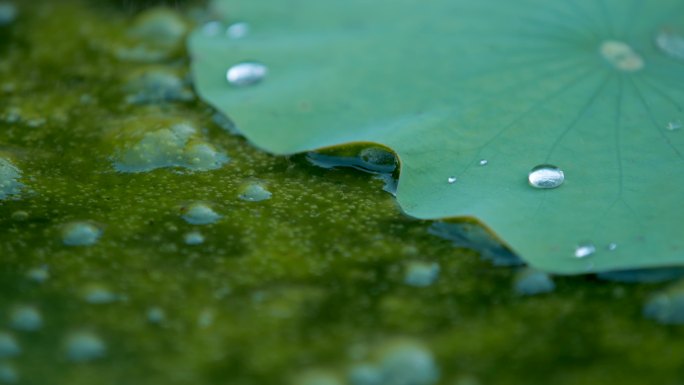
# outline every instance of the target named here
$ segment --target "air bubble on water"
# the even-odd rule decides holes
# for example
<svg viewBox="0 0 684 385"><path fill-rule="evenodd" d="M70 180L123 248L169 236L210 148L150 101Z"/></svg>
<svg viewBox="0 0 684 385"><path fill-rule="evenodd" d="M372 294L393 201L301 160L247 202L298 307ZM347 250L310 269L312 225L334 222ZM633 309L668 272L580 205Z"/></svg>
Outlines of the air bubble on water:
<svg viewBox="0 0 684 385"><path fill-rule="evenodd" d="M541 189L550 189L559 187L565 180L564 172L556 166L544 164L545 165L538 165L531 170L528 175L528 181L530 186Z"/></svg>
<svg viewBox="0 0 684 385"><path fill-rule="evenodd" d="M591 243L584 243L577 245L574 252L574 256L579 259L581 259L589 257L593 255L596 251L596 247Z"/></svg>
<svg viewBox="0 0 684 385"><path fill-rule="evenodd" d="M226 36L231 39L237 40L245 37L249 33L250 27L248 23L244 22L237 22L228 26L226 30Z"/></svg>
<svg viewBox="0 0 684 385"><path fill-rule="evenodd" d="M115 302L119 300L120 296L113 292L105 286L100 284L91 284L86 286L83 290L83 299L87 302L91 304L107 304Z"/></svg>
<svg viewBox="0 0 684 385"><path fill-rule="evenodd" d="M13 3L5 1L0 1L0 27L11 24L17 17L18 13L16 6Z"/></svg>
<svg viewBox="0 0 684 385"><path fill-rule="evenodd" d="M198 140L198 130L188 123L179 123L167 128L145 133L141 140L127 148L118 155L114 167L118 172L135 173L151 171L160 168L181 167L194 171L206 171L220 168L229 161L228 156L214 148L211 144Z"/></svg>
<svg viewBox="0 0 684 385"><path fill-rule="evenodd" d="M16 369L9 363L0 363L0 383L5 384L15 384L19 382L19 375Z"/></svg>
<svg viewBox="0 0 684 385"><path fill-rule="evenodd" d="M147 321L153 324L159 324L165 321L166 317L166 315L163 309L155 306L156 307L152 307L147 310Z"/></svg>
<svg viewBox="0 0 684 385"><path fill-rule="evenodd" d="M4 332L0 332L0 360L5 358L17 356L21 353L21 349L19 345L14 336L8 333Z"/></svg>
<svg viewBox="0 0 684 385"><path fill-rule="evenodd" d="M391 344L384 348L384 352L381 357L379 365L385 385L386 384L434 385L439 381L440 373L433 356L432 353L420 344L408 341L399 342Z"/></svg>
<svg viewBox="0 0 684 385"><path fill-rule="evenodd" d="M16 330L25 331L38 331L43 325L43 319L41 314L38 309L33 306L23 305L14 308L10 315L10 326Z"/></svg>
<svg viewBox="0 0 684 385"><path fill-rule="evenodd" d="M550 275L544 272L529 268L527 268L518 272L515 279L514 286L515 292L520 295L534 295L551 292L555 289L555 285Z"/></svg>
<svg viewBox="0 0 684 385"><path fill-rule="evenodd" d="M431 285L439 278L440 268L439 264L432 262L412 261L407 264L404 279L404 283L411 286L420 287L426 287Z"/></svg>
<svg viewBox="0 0 684 385"><path fill-rule="evenodd" d="M249 182L242 187L240 193L239 198L243 200L253 202L257 202L267 200L271 198L272 194L262 183L258 182Z"/></svg>
<svg viewBox="0 0 684 385"><path fill-rule="evenodd" d="M29 279L37 283L42 283L48 279L50 275L49 274L49 270L47 264L42 266L36 267L29 270L26 275Z"/></svg>
<svg viewBox="0 0 684 385"><path fill-rule="evenodd" d="M90 222L79 221L69 223L63 227L62 234L62 239L64 244L70 246L86 246L96 244L102 234L102 230Z"/></svg>
<svg viewBox="0 0 684 385"><path fill-rule="evenodd" d="M381 370L377 367L367 363L362 364L358 364L351 367L348 372L347 378L350 385L384 385L383 380L383 376Z"/></svg>
<svg viewBox="0 0 684 385"><path fill-rule="evenodd" d="M268 72L268 68L263 64L256 62L243 62L234 65L229 68L226 73L226 78L229 84L239 87L254 85L258 83L264 79Z"/></svg>
<svg viewBox="0 0 684 385"><path fill-rule="evenodd" d="M214 223L218 221L221 217L221 215L217 213L208 205L204 203L194 203L182 209L182 218L187 222L194 225L205 225Z"/></svg>
<svg viewBox="0 0 684 385"><path fill-rule="evenodd" d="M457 180L458 179L454 176L452 176L447 178L447 183L452 184L454 184Z"/></svg>
<svg viewBox="0 0 684 385"><path fill-rule="evenodd" d="M203 243L205 239L203 235L198 231L193 231L186 233L184 236L184 242L188 245L198 245Z"/></svg>
<svg viewBox="0 0 684 385"><path fill-rule="evenodd" d="M660 49L666 54L672 57L680 60L684 60L684 36L675 33L670 31L664 30L659 33L656 37L655 42L658 48Z"/></svg>
<svg viewBox="0 0 684 385"><path fill-rule="evenodd" d="M21 176L21 171L9 161L3 158L0 158L0 200L2 200L19 193L23 187L23 184L18 181Z"/></svg>
<svg viewBox="0 0 684 385"><path fill-rule="evenodd" d="M71 334L66 338L64 343L66 356L71 362L90 362L105 356L107 349L106 345L100 337L88 331L79 331Z"/></svg>
<svg viewBox="0 0 684 385"><path fill-rule="evenodd" d="M641 56L634 51L630 45L620 41L616 41L611 40L602 42L599 48L599 51L603 58L611 64L617 69L627 72L633 72L642 69L644 66L644 62Z"/></svg>

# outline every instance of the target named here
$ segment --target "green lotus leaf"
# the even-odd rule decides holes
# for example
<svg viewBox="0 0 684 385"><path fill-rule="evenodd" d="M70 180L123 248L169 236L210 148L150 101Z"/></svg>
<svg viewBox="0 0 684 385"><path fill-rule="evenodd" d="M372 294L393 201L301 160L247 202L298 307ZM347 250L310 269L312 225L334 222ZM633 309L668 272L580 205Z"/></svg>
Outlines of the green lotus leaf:
<svg viewBox="0 0 684 385"><path fill-rule="evenodd" d="M483 222L520 256L536 268L557 273L577 273L678 265L684 263L684 167L684 130L680 129L684 99L684 8L680 0L581 0L559 1L537 0L284 0L273 2L246 0L218 0L214 7L222 23L247 22L248 34L216 33L215 29L199 28L189 39L195 83L201 97L233 120L238 128L254 145L277 154L298 153L351 142L375 142L392 148L402 162L397 198L406 213L417 218L473 217ZM564 172L565 182L555 189L537 189L528 184L528 174L536 165L554 165ZM246 62L266 66L242 81L227 82L227 69Z"/></svg>

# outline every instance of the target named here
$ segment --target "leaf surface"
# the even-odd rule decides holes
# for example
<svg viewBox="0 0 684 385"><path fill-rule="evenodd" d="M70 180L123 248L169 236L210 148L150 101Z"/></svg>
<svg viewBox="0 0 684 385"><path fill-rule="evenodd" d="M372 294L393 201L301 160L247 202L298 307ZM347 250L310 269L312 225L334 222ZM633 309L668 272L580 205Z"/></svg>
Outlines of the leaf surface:
<svg viewBox="0 0 684 385"><path fill-rule="evenodd" d="M196 87L202 98L232 118L240 131L255 145L273 153L288 154L353 142L376 142L392 148L400 158L402 170L396 198L407 214L420 218L474 217L485 223L517 253L536 268L559 273L577 273L674 265L684 263L684 130L676 128L681 125L684 100L684 62L677 54L677 40L684 31L684 7L679 0L581 0L559 1L537 0L283 0L276 2L248 0L222 0L214 6L226 23L240 21L250 24L249 35L236 39L198 29L189 40ZM225 80L228 67L248 60L265 64L270 72L262 82L248 87L233 87ZM566 183L555 189L535 189L527 183L527 173L539 164L552 164L564 170ZM574 257L579 244L594 244L596 252L585 258ZM665 33L670 44L661 44Z"/></svg>

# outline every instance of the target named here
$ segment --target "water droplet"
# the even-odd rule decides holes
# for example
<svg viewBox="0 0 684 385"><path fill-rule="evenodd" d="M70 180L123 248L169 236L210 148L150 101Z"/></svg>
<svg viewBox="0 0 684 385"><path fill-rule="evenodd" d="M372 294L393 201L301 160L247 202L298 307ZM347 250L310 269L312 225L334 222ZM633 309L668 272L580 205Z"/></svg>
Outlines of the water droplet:
<svg viewBox="0 0 684 385"><path fill-rule="evenodd" d="M657 46L666 54L680 60L684 60L684 37L680 35L674 33L670 31L661 31L656 37L655 41Z"/></svg>
<svg viewBox="0 0 684 385"><path fill-rule="evenodd" d="M248 23L242 22L238 22L230 25L226 30L226 36L231 39L239 39L243 38L248 34L250 28Z"/></svg>
<svg viewBox="0 0 684 385"><path fill-rule="evenodd" d="M227 70L226 78L229 83L234 86L241 87L253 85L259 83L268 74L268 70L266 66L260 63L254 62L242 62L244 63L239 63L232 66Z"/></svg>
<svg viewBox="0 0 684 385"><path fill-rule="evenodd" d="M217 21L209 21L204 24L201 28L202 33L206 36L213 37L218 36L221 32L223 29L223 25L221 22Z"/></svg>
<svg viewBox="0 0 684 385"><path fill-rule="evenodd" d="M420 287L426 287L432 285L437 279L439 275L440 269L439 265L436 263L421 262L416 261L408 263L404 278L404 283L411 286Z"/></svg>
<svg viewBox="0 0 684 385"><path fill-rule="evenodd" d="M530 185L536 188L545 189L558 188L564 181L564 172L556 166L550 165L540 165L533 168L528 175L528 180Z"/></svg>
<svg viewBox="0 0 684 385"><path fill-rule="evenodd" d="M447 178L447 182L450 184L454 184L457 180L458 179L454 176L452 176Z"/></svg>
<svg viewBox="0 0 684 385"><path fill-rule="evenodd" d="M379 366L384 379L383 384L412 384L429 385L436 384L439 380L439 369L436 364L434 359L432 353L420 344L409 341L402 341L397 343L389 344L385 348L380 360Z"/></svg>
<svg viewBox="0 0 684 385"><path fill-rule="evenodd" d="M17 9L15 5L9 2L4 2L0 2L0 26L10 25L16 18L18 13Z"/></svg>
<svg viewBox="0 0 684 385"><path fill-rule="evenodd" d="M480 167L481 166L484 166L488 164L488 160L486 159L481 159L479 162Z"/></svg>
<svg viewBox="0 0 684 385"><path fill-rule="evenodd" d="M239 194L239 198L246 201L255 202L271 199L272 193L265 188L262 184L256 182L252 182L244 186L240 195Z"/></svg>
<svg viewBox="0 0 684 385"><path fill-rule="evenodd" d="M350 368L348 375L348 380L351 385L383 385L383 378L382 373L379 368L370 364L366 363L364 364L358 364Z"/></svg>
<svg viewBox="0 0 684 385"><path fill-rule="evenodd" d="M596 249L594 245L590 243L584 243L579 245L578 245L575 250L574 255L576 258L580 258L580 259L588 257L592 255L596 252Z"/></svg>
<svg viewBox="0 0 684 385"><path fill-rule="evenodd" d="M68 336L65 341L65 348L67 357L70 361L77 362L87 362L95 360L102 357L106 354L106 345L98 336L90 332L81 331L83 332L75 332Z"/></svg>
<svg viewBox="0 0 684 385"><path fill-rule="evenodd" d="M28 219L29 215L26 211L19 210L12 213L12 219L16 221L24 221Z"/></svg>
<svg viewBox="0 0 684 385"><path fill-rule="evenodd" d="M668 131L673 131L678 130L682 128L682 123L678 121L670 121L672 122L668 122L665 127Z"/></svg>
<svg viewBox="0 0 684 385"><path fill-rule="evenodd" d="M638 71L644 67L644 62L640 55L639 55L627 44L623 42L609 40L611 41L604 41L601 45L599 50L602 56L617 69L628 72Z"/></svg>
<svg viewBox="0 0 684 385"><path fill-rule="evenodd" d="M609 251L613 251L616 250L618 246L617 243L609 243L607 247L607 248Z"/></svg>
<svg viewBox="0 0 684 385"><path fill-rule="evenodd" d="M186 208L182 209L183 213L182 218L187 222L194 225L204 225L214 223L220 219L222 216L215 212L211 207L206 204L202 203L194 203Z"/></svg>
<svg viewBox="0 0 684 385"><path fill-rule="evenodd" d="M196 231L191 231L193 232L186 233L184 236L184 242L188 245L198 245L203 243L204 241L204 237L200 232Z"/></svg>
<svg viewBox="0 0 684 385"><path fill-rule="evenodd" d="M70 246L86 246L95 244L101 236L102 232L98 227L88 222L73 222L66 225L63 230L62 237L64 244Z"/></svg>
<svg viewBox="0 0 684 385"><path fill-rule="evenodd" d="M24 331L35 331L40 329L43 324L42 315L37 309L31 306L19 306L13 310L10 316L10 322L13 329Z"/></svg>
<svg viewBox="0 0 684 385"><path fill-rule="evenodd" d="M23 186L24 185L18 181L21 176L21 171L9 161L3 158L0 158L0 200L5 199L20 192Z"/></svg>

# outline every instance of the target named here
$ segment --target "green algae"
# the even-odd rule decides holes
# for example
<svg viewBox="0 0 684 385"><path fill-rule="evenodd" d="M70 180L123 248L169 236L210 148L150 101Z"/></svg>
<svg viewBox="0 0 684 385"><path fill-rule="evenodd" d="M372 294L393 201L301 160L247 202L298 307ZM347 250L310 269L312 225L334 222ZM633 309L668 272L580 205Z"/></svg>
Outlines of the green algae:
<svg viewBox="0 0 684 385"><path fill-rule="evenodd" d="M316 373L346 384L347 373L359 365L378 365L398 341L412 340L435 358L441 384L607 384L677 383L681 379L682 330L676 326L666 327L640 317L641 304L661 285L605 283L591 278L554 278L555 292L543 296L521 297L512 289L517 273L509 268L495 268L476 253L429 234L449 228L403 217L391 195L380 190L384 182L351 170L312 167L304 156L275 157L259 152L214 122L215 112L195 100L130 105L123 85L148 64L117 58L117 48L135 24L132 13L99 1L17 2L21 15L0 45L4 60L0 62L0 150L21 172L22 191L0 202L0 350L0 383L15 380L21 384L288 384ZM227 152L232 162L201 172L182 172L172 167L137 173L116 173L111 161L141 133L163 129L165 124L191 122L203 141ZM103 234L92 246L74 248L63 244L62 227L74 221L97 223ZM438 264L440 276L428 287L405 285L405 267L415 260ZM192 202L204 202L222 216L216 223L198 226L185 222L183 215ZM240 200L244 184L256 180L267 184L272 198L257 203ZM188 65L182 51L170 51L159 64L180 72ZM26 308L41 320L40 327L25 331ZM201 230L203 243L188 245L184 235ZM182 13L193 14L191 4Z"/></svg>

